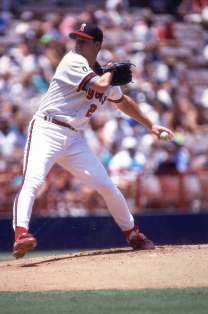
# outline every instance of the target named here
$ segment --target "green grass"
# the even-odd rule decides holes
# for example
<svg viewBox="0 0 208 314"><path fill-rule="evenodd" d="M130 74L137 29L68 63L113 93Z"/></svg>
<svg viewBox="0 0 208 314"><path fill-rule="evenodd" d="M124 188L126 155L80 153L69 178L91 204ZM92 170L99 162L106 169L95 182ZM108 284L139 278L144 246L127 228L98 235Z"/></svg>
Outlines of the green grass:
<svg viewBox="0 0 208 314"><path fill-rule="evenodd" d="M0 292L0 314L15 314L19 313L24 314L63 314L61 313L74 314L136 314L140 313L145 314L208 314L208 288L190 288L186 289L156 289L134 290L110 290L88 291L65 291L33 292Z"/></svg>

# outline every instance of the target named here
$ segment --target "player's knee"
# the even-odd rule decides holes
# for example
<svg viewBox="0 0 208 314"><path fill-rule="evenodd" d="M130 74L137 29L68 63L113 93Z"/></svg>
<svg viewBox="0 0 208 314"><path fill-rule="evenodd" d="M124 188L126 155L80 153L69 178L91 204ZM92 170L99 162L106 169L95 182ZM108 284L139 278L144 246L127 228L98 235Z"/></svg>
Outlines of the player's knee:
<svg viewBox="0 0 208 314"><path fill-rule="evenodd" d="M117 187L114 185L112 181L107 181L109 182L105 182L102 184L98 185L97 190L101 195L109 195L113 194L117 191Z"/></svg>
<svg viewBox="0 0 208 314"><path fill-rule="evenodd" d="M22 188L22 192L25 193L29 194L34 197L36 197L36 195L37 195L39 191L42 187L44 183L44 179L30 178L26 178L24 181L24 183Z"/></svg>

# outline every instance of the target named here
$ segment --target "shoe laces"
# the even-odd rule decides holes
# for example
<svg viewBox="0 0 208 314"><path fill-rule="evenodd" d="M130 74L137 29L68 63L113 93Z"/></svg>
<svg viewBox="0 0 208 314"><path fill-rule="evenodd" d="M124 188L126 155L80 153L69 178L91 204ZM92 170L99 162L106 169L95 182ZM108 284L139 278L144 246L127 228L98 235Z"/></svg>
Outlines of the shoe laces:
<svg viewBox="0 0 208 314"><path fill-rule="evenodd" d="M136 234L133 238L132 241L133 239L136 240L136 239L143 240L147 240L146 236L144 234L140 233L139 234L139 230L138 226L135 225L135 230Z"/></svg>
<svg viewBox="0 0 208 314"><path fill-rule="evenodd" d="M21 239L23 238L27 238L32 237L34 236L29 233L22 233L15 242L16 242Z"/></svg>
<svg viewBox="0 0 208 314"><path fill-rule="evenodd" d="M138 226L135 225L134 228L137 236L139 234L139 230Z"/></svg>

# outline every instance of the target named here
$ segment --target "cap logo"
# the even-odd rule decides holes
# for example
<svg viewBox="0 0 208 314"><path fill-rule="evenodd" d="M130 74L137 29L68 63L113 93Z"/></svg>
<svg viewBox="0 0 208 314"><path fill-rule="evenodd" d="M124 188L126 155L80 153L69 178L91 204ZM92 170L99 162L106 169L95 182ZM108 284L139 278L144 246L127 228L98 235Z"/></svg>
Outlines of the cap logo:
<svg viewBox="0 0 208 314"><path fill-rule="evenodd" d="M86 25L85 23L81 25L80 30L80 31L84 31L84 29Z"/></svg>

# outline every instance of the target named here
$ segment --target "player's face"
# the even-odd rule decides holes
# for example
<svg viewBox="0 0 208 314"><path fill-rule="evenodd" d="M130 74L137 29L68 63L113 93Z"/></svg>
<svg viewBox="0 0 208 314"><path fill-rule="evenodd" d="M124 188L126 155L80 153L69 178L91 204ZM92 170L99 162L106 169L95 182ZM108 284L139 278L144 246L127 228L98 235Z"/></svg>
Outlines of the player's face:
<svg viewBox="0 0 208 314"><path fill-rule="evenodd" d="M76 41L75 51L79 54L83 56L87 59L93 55L91 54L96 54L98 53L98 49L97 44L93 39L89 39L81 36L77 36Z"/></svg>

